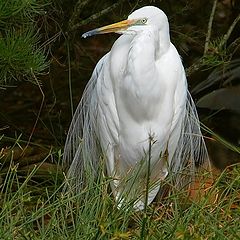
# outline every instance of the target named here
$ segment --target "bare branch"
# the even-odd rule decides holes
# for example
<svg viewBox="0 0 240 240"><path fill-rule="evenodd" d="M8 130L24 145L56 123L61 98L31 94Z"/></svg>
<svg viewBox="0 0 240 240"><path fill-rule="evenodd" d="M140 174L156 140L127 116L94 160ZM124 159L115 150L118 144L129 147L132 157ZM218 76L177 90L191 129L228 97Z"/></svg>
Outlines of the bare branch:
<svg viewBox="0 0 240 240"><path fill-rule="evenodd" d="M203 62L203 58L198 59L195 63L194 63L186 69L186 73L187 77L191 76L192 74L196 72L204 65Z"/></svg>
<svg viewBox="0 0 240 240"><path fill-rule="evenodd" d="M78 1L75 6L74 9L73 13L70 19L69 20L69 26L73 25L75 23L79 16L82 10L85 6L86 5L90 2L90 0L86 0L82 1L83 0L78 0Z"/></svg>
<svg viewBox="0 0 240 240"><path fill-rule="evenodd" d="M236 25L240 20L240 13L235 19L229 28L227 32L224 36L222 41L220 47L224 46L227 42L232 32Z"/></svg>
<svg viewBox="0 0 240 240"><path fill-rule="evenodd" d="M84 25L85 25L93 21L106 14L110 12L116 8L121 4L127 0L119 0L118 2L99 12L95 14L94 14L88 18L83 20L78 23L74 25L70 26L70 31L73 31Z"/></svg>
<svg viewBox="0 0 240 240"><path fill-rule="evenodd" d="M213 4L211 13L208 24L208 29L206 37L204 50L204 54L205 56L208 50L210 40L211 36L212 28L213 20L216 9L216 7L218 0L214 0L214 3Z"/></svg>

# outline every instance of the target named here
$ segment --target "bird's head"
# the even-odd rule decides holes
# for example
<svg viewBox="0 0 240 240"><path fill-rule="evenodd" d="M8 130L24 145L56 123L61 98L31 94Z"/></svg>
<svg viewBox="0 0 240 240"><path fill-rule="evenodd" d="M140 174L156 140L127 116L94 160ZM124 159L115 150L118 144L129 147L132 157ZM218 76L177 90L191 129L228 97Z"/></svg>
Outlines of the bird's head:
<svg viewBox="0 0 240 240"><path fill-rule="evenodd" d="M89 31L83 34L82 37L84 38L99 34L102 34L114 32L122 34L135 34L141 31L143 31L150 27L160 31L164 26L168 26L168 21L167 17L163 11L156 7L151 6L147 6L139 9L135 11L131 14L129 15L127 20L125 20L112 24Z"/></svg>

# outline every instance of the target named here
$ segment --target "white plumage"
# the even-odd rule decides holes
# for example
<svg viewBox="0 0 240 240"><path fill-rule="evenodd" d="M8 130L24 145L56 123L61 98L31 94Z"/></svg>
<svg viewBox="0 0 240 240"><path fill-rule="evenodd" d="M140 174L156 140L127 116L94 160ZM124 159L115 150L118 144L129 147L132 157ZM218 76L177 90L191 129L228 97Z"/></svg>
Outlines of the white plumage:
<svg viewBox="0 0 240 240"><path fill-rule="evenodd" d="M193 175L196 163L200 164L203 160L208 158L206 149L201 132L195 106L187 89L187 83L184 69L179 54L170 40L168 20L164 12L155 7L147 6L133 12L127 20L90 31L84 34L83 37L110 32L123 33L115 42L110 51L97 64L73 118L68 134L64 151L64 162L70 165L68 177L75 177L77 185L87 184L86 171L91 170L98 175L100 156L105 157L106 161L107 174L114 179L111 183L111 187L119 206L124 202L134 201L135 208L143 209L146 184L148 177L152 186L148 193L148 204L151 203L159 190L161 182L170 172L176 176L176 184L180 184L182 169L187 167L189 175ZM149 158L149 144L151 140L151 158ZM150 175L148 176L148 163L150 163Z"/></svg>

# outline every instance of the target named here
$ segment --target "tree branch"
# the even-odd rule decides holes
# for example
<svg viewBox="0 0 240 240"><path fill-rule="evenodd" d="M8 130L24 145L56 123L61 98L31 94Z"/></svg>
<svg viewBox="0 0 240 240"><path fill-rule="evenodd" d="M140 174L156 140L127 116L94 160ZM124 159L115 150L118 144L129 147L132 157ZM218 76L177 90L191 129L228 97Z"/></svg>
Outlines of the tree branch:
<svg viewBox="0 0 240 240"><path fill-rule="evenodd" d="M87 24L91 22L108 13L116 8L121 4L127 0L119 0L118 2L99 12L94 14L86 19L85 19L74 25L70 26L69 27L70 30L68 31L74 31L80 27Z"/></svg>
<svg viewBox="0 0 240 240"><path fill-rule="evenodd" d="M212 28L213 20L216 9L217 1L219 0L214 0L214 3L213 4L211 13L208 24L208 29L206 37L205 45L204 50L204 54L205 56L208 50L210 40L211 36Z"/></svg>
<svg viewBox="0 0 240 240"><path fill-rule="evenodd" d="M79 16L82 10L85 6L86 5L90 2L90 0L86 0L82 1L83 0L78 0L78 1L75 6L74 9L73 13L70 19L69 20L69 26L73 25L75 23Z"/></svg>
<svg viewBox="0 0 240 240"><path fill-rule="evenodd" d="M223 39L220 46L221 47L226 44L233 30L238 22L239 22L240 18L240 13L235 19L231 25L230 26L227 32L223 37Z"/></svg>

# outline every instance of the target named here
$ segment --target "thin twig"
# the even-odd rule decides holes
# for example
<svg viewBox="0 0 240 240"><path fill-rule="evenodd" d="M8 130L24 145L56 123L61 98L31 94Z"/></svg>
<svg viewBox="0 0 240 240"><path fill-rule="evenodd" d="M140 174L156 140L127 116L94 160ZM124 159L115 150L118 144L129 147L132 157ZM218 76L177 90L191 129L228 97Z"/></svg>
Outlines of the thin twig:
<svg viewBox="0 0 240 240"><path fill-rule="evenodd" d="M146 190L144 206L144 216L141 230L140 239L145 239L146 233L147 231L146 226L148 218L147 211L148 200L149 194L150 180L151 162L152 146L154 142L153 141L153 135L152 137L149 133L149 144L148 155L147 168L146 185Z"/></svg>
<svg viewBox="0 0 240 240"><path fill-rule="evenodd" d="M38 144L36 143L23 140L20 139L21 135L20 137L18 137L17 141L18 143L27 144L33 146L39 147L44 149L48 149L48 145L42 144ZM2 135L0 139L3 139L4 141L13 142L11 143L16 143L16 138L13 138Z"/></svg>
<svg viewBox="0 0 240 240"><path fill-rule="evenodd" d="M240 13L235 19L231 25L230 26L226 34L224 35L222 40L218 47L220 49L226 44L230 36L236 25L240 20ZM204 64L203 58L201 58L192 65L186 69L186 75L189 76L191 75L202 67ZM206 49L204 50L204 56L207 52L207 51ZM205 44L205 48L206 48L206 43ZM211 33L210 34L211 36ZM208 49L208 46L207 47ZM205 51L206 50L206 53Z"/></svg>
<svg viewBox="0 0 240 240"><path fill-rule="evenodd" d="M220 47L224 46L227 42L232 32L236 25L240 20L240 13L235 19L231 25L230 26L227 32L224 36L222 41L219 47Z"/></svg>
<svg viewBox="0 0 240 240"><path fill-rule="evenodd" d="M108 13L116 8L121 4L127 0L119 0L118 2L99 12L95 14L94 14L88 18L83 20L80 22L74 25L69 27L71 32L72 31L73 31L84 25L85 25L91 22Z"/></svg>
<svg viewBox="0 0 240 240"><path fill-rule="evenodd" d="M198 59L194 64L193 64L186 69L186 76L188 77L192 75L193 73L198 71L203 65L203 58Z"/></svg>
<svg viewBox="0 0 240 240"><path fill-rule="evenodd" d="M74 111L73 102L72 87L72 82L71 67L70 49L69 44L70 44L68 38L66 41L67 48L68 64L68 77L69 93L70 103L71 111L71 115L73 118Z"/></svg>
<svg viewBox="0 0 240 240"><path fill-rule="evenodd" d="M4 126L0 128L0 131L4 130L9 128L9 126Z"/></svg>
<svg viewBox="0 0 240 240"><path fill-rule="evenodd" d="M82 10L85 6L86 5L91 1L89 0L84 0L86 1L79 0L78 1L75 6L74 9L73 13L70 19L69 20L69 26L73 25L79 17L79 14L80 16Z"/></svg>
<svg viewBox="0 0 240 240"><path fill-rule="evenodd" d="M205 56L207 52L209 47L209 44L211 36L212 28L213 20L216 9L217 1L219 0L214 0L214 3L213 4L211 13L208 24L208 31L206 37L204 50L204 54Z"/></svg>
<svg viewBox="0 0 240 240"><path fill-rule="evenodd" d="M41 85L33 72L32 73L32 75L36 82L42 95L42 99L40 107L38 112L37 117L36 119L33 127L31 133L27 142L27 144L24 148L22 154L22 156L29 145L32 137L37 125L38 121L40 117L40 115L42 111L43 106L45 98L45 95L41 87ZM30 70L32 71L32 69Z"/></svg>

